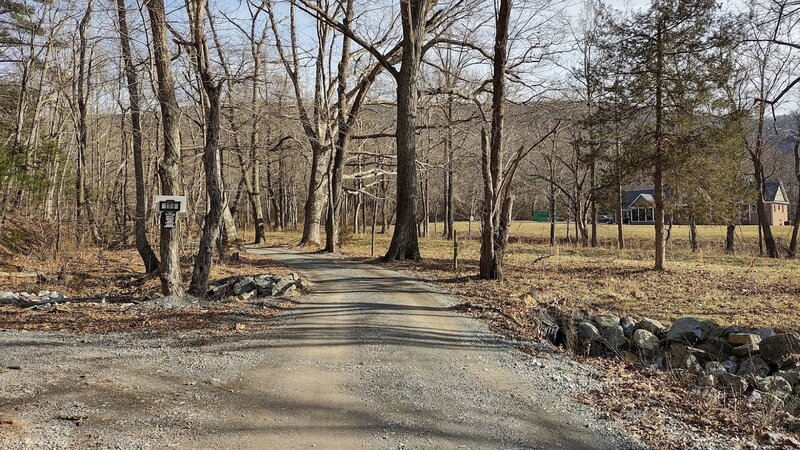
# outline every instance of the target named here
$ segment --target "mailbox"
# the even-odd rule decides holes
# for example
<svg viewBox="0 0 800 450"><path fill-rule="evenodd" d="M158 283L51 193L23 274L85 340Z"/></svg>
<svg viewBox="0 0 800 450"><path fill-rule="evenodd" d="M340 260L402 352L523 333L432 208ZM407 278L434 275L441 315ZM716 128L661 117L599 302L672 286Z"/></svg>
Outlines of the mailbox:
<svg viewBox="0 0 800 450"><path fill-rule="evenodd" d="M177 225L177 213L186 213L186 196L156 196L154 200L155 209L160 212L162 217L161 224L162 228L175 228Z"/></svg>

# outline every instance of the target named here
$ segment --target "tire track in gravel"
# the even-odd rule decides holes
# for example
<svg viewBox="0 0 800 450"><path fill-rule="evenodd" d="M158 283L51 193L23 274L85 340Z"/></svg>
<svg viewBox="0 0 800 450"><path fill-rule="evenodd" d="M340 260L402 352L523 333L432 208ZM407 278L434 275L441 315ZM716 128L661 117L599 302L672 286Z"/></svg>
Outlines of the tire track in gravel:
<svg viewBox="0 0 800 450"><path fill-rule="evenodd" d="M572 399L574 392L596 386L589 369L558 356L535 359L516 350L477 321L451 311L452 300L432 288L393 271L329 257L277 249L251 250L297 269L314 283L314 293L298 299L296 308L278 317L272 337L251 344L265 353L264 361L227 386L233 393L211 423L205 424L184 447L191 448L530 448L609 449L636 448L640 446L596 416L596 412Z"/></svg>

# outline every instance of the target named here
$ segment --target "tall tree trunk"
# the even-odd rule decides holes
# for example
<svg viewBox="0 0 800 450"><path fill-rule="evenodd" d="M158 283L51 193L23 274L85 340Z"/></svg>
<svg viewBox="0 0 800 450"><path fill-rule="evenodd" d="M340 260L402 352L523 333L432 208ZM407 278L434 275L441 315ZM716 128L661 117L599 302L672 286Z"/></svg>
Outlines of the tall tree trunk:
<svg viewBox="0 0 800 450"><path fill-rule="evenodd" d="M135 195L136 203L135 210L134 229L136 246L142 260L147 273L158 270L159 262L147 239L146 228L146 208L142 145L141 112L139 102L139 85L131 54L130 40L126 15L125 0L117 0L117 8L120 40L131 113L132 137L135 181Z"/></svg>
<svg viewBox="0 0 800 450"><path fill-rule="evenodd" d="M421 187L422 197L422 236L427 238L429 234L430 214L429 182L427 169L424 173L424 175ZM428 162L426 158L426 164Z"/></svg>
<svg viewBox="0 0 800 450"><path fill-rule="evenodd" d="M505 246L513 201L510 181L504 183L502 171L504 108L506 85L506 66L508 55L508 39L511 8L511 0L501 0L495 21L496 25L493 64L492 91L492 115L491 132L489 148L483 151L484 207L480 261L480 279L503 280L503 261ZM485 147L485 136L482 141Z"/></svg>
<svg viewBox="0 0 800 450"><path fill-rule="evenodd" d="M342 35L342 48L339 62L337 68L337 100L336 104L337 118L337 132L334 150L329 162L328 179L328 201L326 223L326 236L325 251L332 253L338 251L339 239L339 226L338 222L342 187L342 179L345 153L349 142L350 132L349 119L347 111L347 77L350 59L351 42L349 37ZM353 0L346 0L344 4L344 12L343 25L349 29L353 16Z"/></svg>
<svg viewBox="0 0 800 450"><path fill-rule="evenodd" d="M591 225L591 241L590 243L591 247L598 247L597 226L597 218L596 195L596 163L594 155L592 155L592 160L590 166L590 203Z"/></svg>
<svg viewBox="0 0 800 450"><path fill-rule="evenodd" d="M254 77L251 96L251 108L253 109L251 117L250 152L251 175L249 197L254 222L255 240L255 244L262 244L266 240L265 231L265 222L261 196L260 164L258 151L259 129L258 104L259 100L260 53L260 47L256 47L254 51Z"/></svg>
<svg viewBox="0 0 800 450"><path fill-rule="evenodd" d="M549 244L551 247L556 245L556 190L554 182L551 177L549 184L549 190L548 194L550 230L549 231Z"/></svg>
<svg viewBox="0 0 800 450"><path fill-rule="evenodd" d="M692 252L695 253L699 250L699 246L697 236L697 228L696 219L693 214L690 218L689 228L690 234L690 243Z"/></svg>
<svg viewBox="0 0 800 450"><path fill-rule="evenodd" d="M238 248L240 244L237 227L232 212L231 212L229 203L226 198L226 194L223 188L221 192L223 199L221 203L223 206L222 211L221 234L221 247L219 250L219 254L223 257L227 257L233 249ZM221 185L224 185L224 180L222 177L222 173L220 171L220 180Z"/></svg>
<svg viewBox="0 0 800 450"><path fill-rule="evenodd" d="M260 197L254 193L258 190L257 167L258 163L256 146L258 134L258 123L257 106L260 69L260 51L262 39L256 40L254 21L251 23L251 56L254 64L251 97L251 125L249 159L246 157L239 140L240 125L236 118L237 106L233 100L232 89L228 89L226 97L229 104L227 118L233 138L235 152L239 161L241 176L235 199L233 203L228 202L225 190L221 190L223 196L222 229L222 237L219 252L221 257L225 257L229 252L231 248L238 247L240 243L234 216L238 209L242 194L242 186L246 188L255 223L256 243L260 243L259 236L263 241L263 213L260 206ZM233 79L219 36L216 30L213 18L209 15L209 22L211 34L217 48L217 55L226 79ZM221 173L220 184L225 185L224 173ZM259 230L258 221L259 214L262 220L262 225ZM222 151L220 147L220 160L222 166Z"/></svg>
<svg viewBox="0 0 800 450"><path fill-rule="evenodd" d="M494 243L495 231L494 215L495 199L495 191L491 167L491 152L489 139L484 129L481 129L481 149L482 161L481 161L483 180L484 204L482 214L482 219L480 257L479 263L480 277L486 279L494 279L494 273L495 247Z"/></svg>
<svg viewBox="0 0 800 450"><path fill-rule="evenodd" d="M759 158L755 163L755 182L758 190L756 203L759 222L765 249L768 257L773 258L777 258L778 254L776 242L772 233L771 227L767 213L767 207L764 200L764 196L766 181L763 172L763 167Z"/></svg>
<svg viewBox="0 0 800 450"><path fill-rule="evenodd" d="M764 175L763 164L763 151L765 146L763 136L765 111L766 105L762 102L758 102L758 114L756 122L757 127L756 132L755 142L753 146L747 146L753 166L754 174L754 180L757 190L757 199L756 204L758 216L760 236L759 245L759 254L763 254L764 247L766 248L767 256L771 258L778 258L778 253L776 244L767 215L766 206L764 200L764 193L767 179ZM764 93L764 75L762 71L761 78L762 95L761 98L765 98ZM762 62L761 70L763 71L765 62Z"/></svg>
<svg viewBox="0 0 800 450"><path fill-rule="evenodd" d="M731 223L727 225L726 230L726 239L725 244L726 242L725 251L726 253L732 255L735 253L735 244L734 242L736 225Z"/></svg>
<svg viewBox="0 0 800 450"><path fill-rule="evenodd" d="M617 196L615 217L617 228L617 249L625 249L623 228L623 224L625 219L623 215L622 205L623 191L621 186L618 182L617 189Z"/></svg>
<svg viewBox="0 0 800 450"><path fill-rule="evenodd" d="M87 33L93 10L93 2L89 1L79 26L79 37L78 76L76 81L77 123L77 142L75 187L76 203L76 230L78 241L82 241L82 232L81 227L85 222L92 234L94 242L99 242L100 238L94 221L86 184L86 153L88 149L87 104L91 79L91 60L87 61L88 39Z"/></svg>
<svg viewBox="0 0 800 450"><path fill-rule="evenodd" d="M223 200L221 174L221 164L219 156L219 143L220 95L221 85L211 79L210 73L204 73L203 78L203 84L208 100L205 115L206 137L203 156L206 189L209 200L209 207L205 217L198 251L195 260L189 292L198 297L205 297L208 290L208 282L212 264L213 246L219 234L224 209ZM195 40L202 36L201 32L195 31ZM205 0L193 0L193 4L201 4ZM202 15L197 21L202 22ZM194 14L202 14L197 10Z"/></svg>
<svg viewBox="0 0 800 450"><path fill-rule="evenodd" d="M495 18L495 36L492 81L492 129L488 148L483 151L483 169L484 209L481 240L480 277L489 280L503 280L503 260L513 200L510 181L502 179L503 131L505 107L506 81L506 62L508 58L508 33L511 14L511 0L500 0L500 7ZM486 147L486 139L482 138L483 146Z"/></svg>
<svg viewBox="0 0 800 450"><path fill-rule="evenodd" d="M660 18L657 27L657 38L655 81L655 131L654 136L655 146L653 184L655 192L654 198L655 202L654 214L655 230L655 259L654 270L663 271L666 267L666 254L664 230L664 197L663 174L664 155L663 116L663 71L664 65L663 42L663 23Z"/></svg>
<svg viewBox="0 0 800 450"><path fill-rule="evenodd" d="M158 78L157 96L160 104L163 133L164 154L158 168L161 185L161 192L165 195L176 195L178 191L180 152L180 111L176 99L174 78L172 73L170 55L167 38L166 19L163 0L146 0L145 4L148 10L151 26L154 64ZM183 295L183 285L180 272L179 251L179 235L178 228L166 228L162 226L160 233L160 276L163 295Z"/></svg>
<svg viewBox="0 0 800 450"><path fill-rule="evenodd" d="M327 200L327 176L326 169L329 163L325 160L329 155L328 149L316 144L312 144L312 152L311 175L309 180L308 193L304 207L304 214L303 233L300 244L318 244L321 242L320 233L320 226L324 210Z"/></svg>
<svg viewBox="0 0 800 450"><path fill-rule="evenodd" d="M417 185L416 162L416 129L419 69L422 59L422 50L426 27L426 18L432 3L428 0L400 0L403 40L400 71L396 78L397 84L396 148L397 153L396 216L393 236L384 260L420 260L420 256L416 226L416 195Z"/></svg>
<svg viewBox="0 0 800 450"><path fill-rule="evenodd" d="M380 234L386 234L388 223L387 213L388 195L388 184L384 176L380 182L381 188L381 193L382 197L381 206L381 227Z"/></svg>
<svg viewBox="0 0 800 450"><path fill-rule="evenodd" d="M453 166L453 129L452 124L454 116L453 113L453 94L448 92L447 99L446 113L447 127L444 145L444 220L443 235L448 240L453 240L454 230L454 219L453 188L455 172ZM445 72L448 88L451 88L450 83L450 77L449 73ZM449 60L449 51L448 53L448 62Z"/></svg>

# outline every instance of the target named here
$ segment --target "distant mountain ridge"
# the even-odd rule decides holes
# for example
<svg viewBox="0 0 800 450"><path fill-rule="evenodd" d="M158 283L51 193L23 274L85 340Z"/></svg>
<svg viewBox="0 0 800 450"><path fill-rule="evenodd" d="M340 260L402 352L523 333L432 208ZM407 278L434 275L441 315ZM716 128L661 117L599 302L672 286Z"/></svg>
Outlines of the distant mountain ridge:
<svg viewBox="0 0 800 450"><path fill-rule="evenodd" d="M775 119L769 118L765 121L764 128L765 137L770 142L774 142L777 149L782 152L787 153L792 153L795 145L798 139L798 118L791 115L779 115Z"/></svg>

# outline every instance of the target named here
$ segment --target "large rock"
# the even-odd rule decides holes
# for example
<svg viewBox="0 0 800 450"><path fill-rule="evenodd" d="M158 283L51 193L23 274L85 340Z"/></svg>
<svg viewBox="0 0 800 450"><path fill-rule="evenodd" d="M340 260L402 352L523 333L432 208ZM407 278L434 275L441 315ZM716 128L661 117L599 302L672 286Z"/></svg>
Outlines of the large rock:
<svg viewBox="0 0 800 450"><path fill-rule="evenodd" d="M690 372L699 372L702 370L695 356L686 345L677 343L673 343L670 347L666 354L669 369L679 369L686 370Z"/></svg>
<svg viewBox="0 0 800 450"><path fill-rule="evenodd" d="M739 364L739 360L735 356L731 356L725 360L721 361L721 363L726 369L729 373L733 373L735 374L738 370Z"/></svg>
<svg viewBox="0 0 800 450"><path fill-rule="evenodd" d="M720 362L714 361L710 361L706 363L704 368L707 373L716 377L721 377L729 372L727 370Z"/></svg>
<svg viewBox="0 0 800 450"><path fill-rule="evenodd" d="M748 389L749 385L748 381L744 377L728 373L723 373L719 378L722 384L730 389L735 393L740 395Z"/></svg>
<svg viewBox="0 0 800 450"><path fill-rule="evenodd" d="M757 335L761 337L762 340L775 335L776 334L773 329L769 328L761 328L753 331L752 333Z"/></svg>
<svg viewBox="0 0 800 450"><path fill-rule="evenodd" d="M594 318L593 321L597 325L600 330L610 327L619 326L620 324L620 319L618 316L610 315L599 315Z"/></svg>
<svg viewBox="0 0 800 450"><path fill-rule="evenodd" d="M275 283L273 277L270 275L259 275L252 281L259 295L271 295L273 287Z"/></svg>
<svg viewBox="0 0 800 450"><path fill-rule="evenodd" d="M660 347L660 340L651 332L647 330L643 329L638 329L633 332L632 341L636 347L642 350L647 351L653 351Z"/></svg>
<svg viewBox="0 0 800 450"><path fill-rule="evenodd" d="M735 325L733 325L726 328L725 329L723 334L727 336L728 335L734 333L743 333L747 331L743 328Z"/></svg>
<svg viewBox="0 0 800 450"><path fill-rule="evenodd" d="M752 345L741 345L733 348L731 352L733 355L744 358L745 357L749 357L753 355L759 353L759 344L754 344Z"/></svg>
<svg viewBox="0 0 800 450"><path fill-rule="evenodd" d="M728 335L728 342L736 346L747 345L755 345L759 344L762 339L762 337L756 334L750 333L733 333Z"/></svg>
<svg viewBox="0 0 800 450"><path fill-rule="evenodd" d="M709 356L711 358L718 360L726 359L733 349L733 348L725 339L719 338L709 338L707 341L697 345L697 348L705 351Z"/></svg>
<svg viewBox="0 0 800 450"><path fill-rule="evenodd" d="M756 355L742 361L738 370L737 375L748 377L764 377L768 375L770 370L768 364L760 356Z"/></svg>
<svg viewBox="0 0 800 450"><path fill-rule="evenodd" d="M654 319L644 318L638 322L636 326L637 329L643 329L653 334L658 335L665 330L666 327L660 322Z"/></svg>
<svg viewBox="0 0 800 450"><path fill-rule="evenodd" d="M233 294L238 296L244 293L252 291L256 289L253 277L244 277L237 281L233 286L232 290Z"/></svg>
<svg viewBox="0 0 800 450"><path fill-rule="evenodd" d="M604 342L607 346L613 350L616 350L623 346L627 344L627 340L624 334L623 328L618 324L616 325L607 327L603 330L602 334Z"/></svg>
<svg viewBox="0 0 800 450"><path fill-rule="evenodd" d="M218 298L224 296L227 292L230 287L229 283L223 283L223 284L215 286L210 287L209 291L208 291L207 295L212 298Z"/></svg>
<svg viewBox="0 0 800 450"><path fill-rule="evenodd" d="M274 296L288 296L293 295L296 289L295 284L296 280L291 276L284 276L277 280L272 288L271 295Z"/></svg>
<svg viewBox="0 0 800 450"><path fill-rule="evenodd" d="M774 375L783 378L792 386L797 386L800 381L800 369L794 368L795 369L781 370L777 371Z"/></svg>
<svg viewBox="0 0 800 450"><path fill-rule="evenodd" d="M755 378L755 385L757 389L768 393L780 399L784 399L791 395L792 387L790 383L780 376L767 376L769 377Z"/></svg>
<svg viewBox="0 0 800 450"><path fill-rule="evenodd" d="M636 321L631 317L626 317L621 319L620 324L622 327L626 337L630 339L635 331L636 329Z"/></svg>
<svg viewBox="0 0 800 450"><path fill-rule="evenodd" d="M701 340L705 341L711 338L719 338L724 334L725 329L714 321L712 320L704 320L700 322L702 333Z"/></svg>
<svg viewBox="0 0 800 450"><path fill-rule="evenodd" d="M19 295L13 292L5 291L0 291L0 304L16 304L19 299Z"/></svg>
<svg viewBox="0 0 800 450"><path fill-rule="evenodd" d="M693 317L683 317L676 320L672 325L667 332L666 337L669 341L694 343L702 340L703 332L700 321Z"/></svg>
<svg viewBox="0 0 800 450"><path fill-rule="evenodd" d="M582 321L577 326L577 334L579 338L583 341L588 342L593 342L600 341L602 338L598 330L592 323L586 321Z"/></svg>
<svg viewBox="0 0 800 450"><path fill-rule="evenodd" d="M242 292L239 296L239 298L244 301L249 301L253 299L257 296L258 292L256 289L244 292Z"/></svg>
<svg viewBox="0 0 800 450"><path fill-rule="evenodd" d="M765 361L785 367L796 361L800 352L800 335L794 332L783 333L768 337L762 340L759 344L761 355Z"/></svg>

